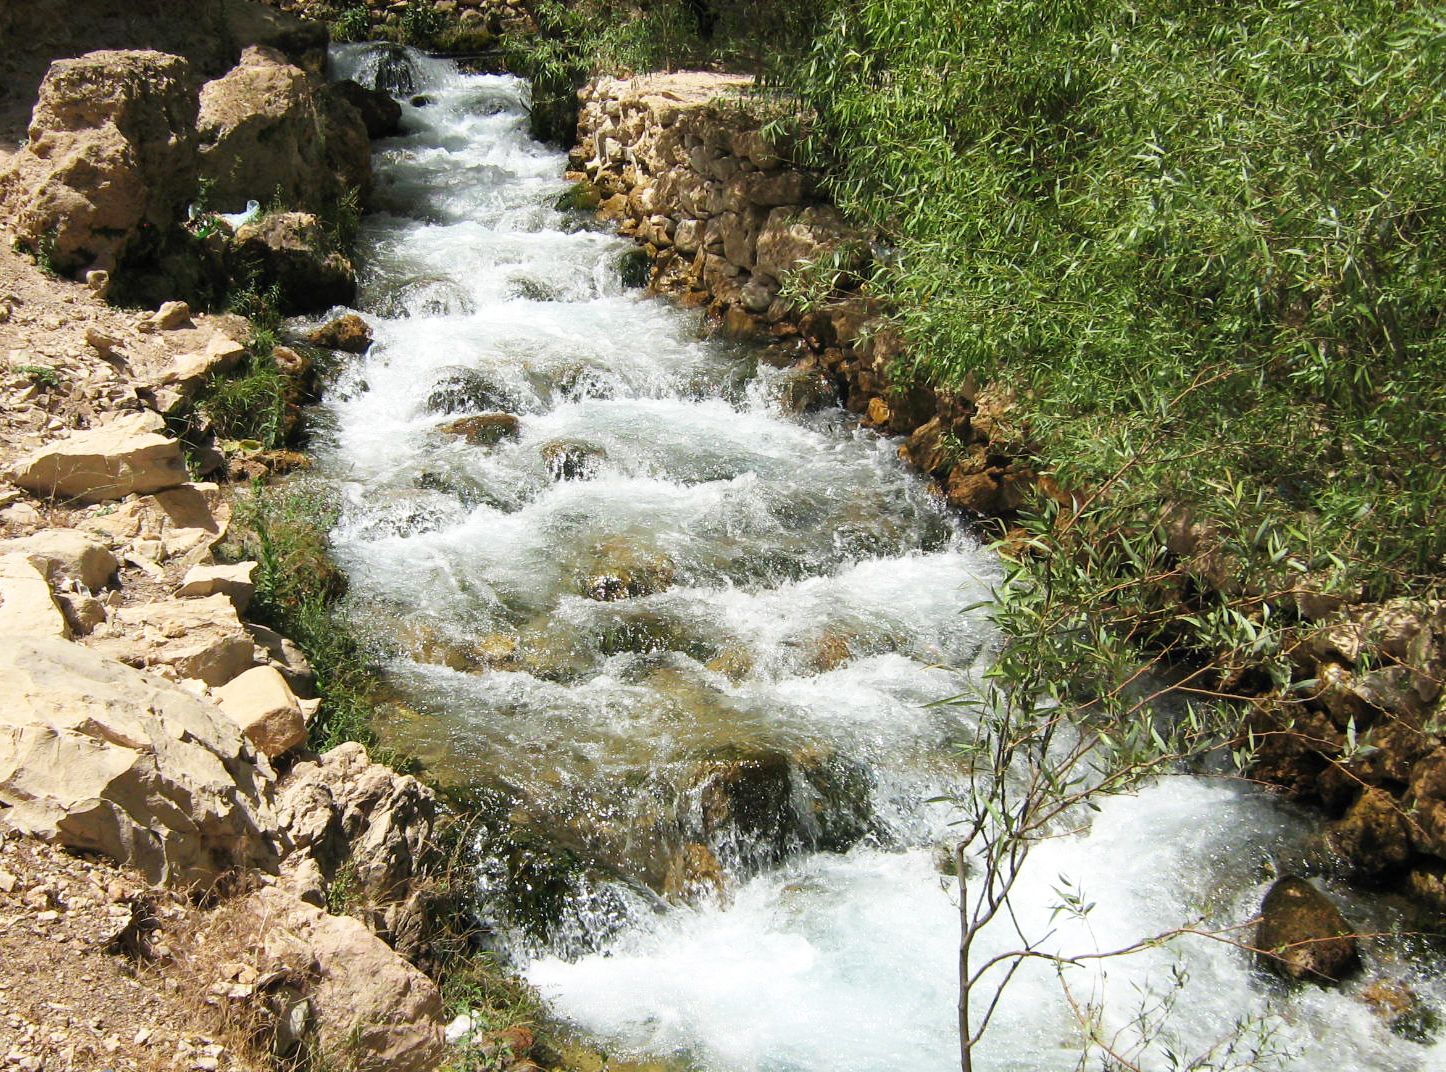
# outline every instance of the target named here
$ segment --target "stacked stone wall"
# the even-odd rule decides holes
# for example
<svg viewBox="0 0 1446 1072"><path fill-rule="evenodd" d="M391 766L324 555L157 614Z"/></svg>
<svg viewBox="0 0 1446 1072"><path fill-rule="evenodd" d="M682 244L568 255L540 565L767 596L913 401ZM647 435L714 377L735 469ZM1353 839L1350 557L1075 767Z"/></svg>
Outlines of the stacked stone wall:
<svg viewBox="0 0 1446 1072"><path fill-rule="evenodd" d="M922 386L894 387L888 371L900 355L900 342L856 284L871 256L870 236L849 222L830 202L817 175L793 163L788 147L771 142L747 107L750 78L683 71L626 80L600 78L582 89L574 172L605 218L618 220L621 233L636 237L652 261L651 286L688 304L706 306L717 329L731 336L766 341L789 358L801 375L827 376L845 405L877 430L903 437L900 454L935 481L950 504L983 515L1004 515L1016 508L1031 474L994 445L999 400L974 391L945 392ZM837 273L839 282L832 300L805 312L783 292L788 275L812 263Z"/></svg>

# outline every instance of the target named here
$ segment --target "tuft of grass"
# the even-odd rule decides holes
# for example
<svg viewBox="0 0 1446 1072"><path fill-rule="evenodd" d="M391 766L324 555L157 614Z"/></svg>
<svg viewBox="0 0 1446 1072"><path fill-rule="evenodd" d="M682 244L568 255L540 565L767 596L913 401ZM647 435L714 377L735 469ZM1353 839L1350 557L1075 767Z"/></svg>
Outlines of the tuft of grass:
<svg viewBox="0 0 1446 1072"><path fill-rule="evenodd" d="M238 371L213 376L207 383L196 403L196 409L209 423L215 434L221 439L259 443L262 449L269 450L281 446L286 439L287 421L287 381L279 369L273 356L275 340L269 333L257 332L253 337L246 360Z"/></svg>
<svg viewBox="0 0 1446 1072"><path fill-rule="evenodd" d="M30 380L32 384L45 389L54 389L60 385L60 380L57 370L49 366L28 364L12 365L9 370L16 375L23 376Z"/></svg>

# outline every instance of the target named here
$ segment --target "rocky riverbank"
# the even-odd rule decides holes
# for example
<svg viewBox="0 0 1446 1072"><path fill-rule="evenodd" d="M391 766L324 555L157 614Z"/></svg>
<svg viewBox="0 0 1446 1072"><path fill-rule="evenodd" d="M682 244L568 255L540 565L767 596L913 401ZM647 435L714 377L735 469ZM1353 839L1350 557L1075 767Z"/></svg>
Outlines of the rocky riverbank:
<svg viewBox="0 0 1446 1072"><path fill-rule="evenodd" d="M789 146L769 142L747 95L752 81L742 76L684 72L592 81L580 91L573 202L592 206L641 244L653 289L706 309L717 331L765 343L796 371L798 406L820 405L836 396L868 426L900 438L899 454L935 481L940 495L960 510L1007 523L1032 486L1061 495L1008 440L1009 400L982 387L949 392L890 379L903 344L857 282L870 257L886 254L877 236L860 232L829 203L820 176L792 163ZM1254 775L1324 809L1341 863L1359 882L1405 890L1434 913L1446 912L1446 704L1446 607L1440 602L1357 603L1312 591L1308 577L1284 597L1295 620L1287 645L1295 688L1283 692L1233 681L1224 690L1253 693ZM1230 552L1184 513L1162 504L1174 567L1182 575L1180 613L1187 613L1192 587L1266 597L1237 576ZM800 272L823 279L828 297L800 314L785 285Z"/></svg>
<svg viewBox="0 0 1446 1072"><path fill-rule="evenodd" d="M221 441L201 402L244 366L267 367L285 386L288 411L305 398L308 362L240 315L202 312L175 298L272 291L284 308L322 308L349 297L353 273L330 210L369 185L371 136L395 127L395 104L358 86L324 83L325 32L255 4L202 3L182 22L162 5L138 5L122 19L84 2L62 19L45 4L0 4L5 40L32 44L8 53L7 120L31 93L27 136L11 121L0 163L0 356L0 695L0 911L7 912L0 1050L16 1068L249 1068L302 1060L355 1069L420 1069L481 1051L498 1067L524 1062L530 1036L449 1046L436 973L454 915L435 906L450 895L441 805L424 784L372 761L359 743L313 752L307 727L326 716L307 657L287 639L247 618L259 563L221 557L232 519L231 484L304 464L304 457ZM344 351L366 343L346 321L317 341ZM270 211L228 221L249 200L269 199ZM117 295L150 297L151 308L118 307Z"/></svg>

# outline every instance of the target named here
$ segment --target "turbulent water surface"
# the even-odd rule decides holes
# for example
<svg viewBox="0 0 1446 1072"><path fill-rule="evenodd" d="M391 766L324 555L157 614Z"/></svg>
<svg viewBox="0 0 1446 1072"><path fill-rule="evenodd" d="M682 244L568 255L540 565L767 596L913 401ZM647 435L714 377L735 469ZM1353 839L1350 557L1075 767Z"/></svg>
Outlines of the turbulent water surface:
<svg viewBox="0 0 1446 1072"><path fill-rule="evenodd" d="M623 287L618 265L629 244L553 206L565 188L563 156L528 139L523 82L459 74L447 64L360 46L337 53L337 73L403 90L407 135L379 146L377 210L365 223L363 306L378 342L333 388L320 460L346 507L335 537L361 627L377 641L403 704L389 732L446 780L472 788L484 817L482 903L500 944L520 958L555 1010L622 1052L659 1054L715 1072L888 1072L958 1067L954 1020L957 911L935 861L953 814L931 799L961 789L965 775L950 749L968 709L930 701L968 691L991 654L984 600L997 570L989 556L899 463L893 446L833 409L796 416L779 403L788 375L746 349L700 338L698 317ZM1309 851L1306 825L1262 795L1179 777L1103 807L1088 833L1038 850L1016 905L1023 926L1070 953L1112 948L1202 914L1216 927L1247 921L1274 873ZM1077 1003L1102 1003L1107 1030L1123 1030L1183 961L1189 976L1170 1022L1178 1053L1201 1052L1274 1001L1273 1042L1289 1068L1414 1069L1446 1066L1445 1053L1393 1035L1353 988L1278 992L1230 944L1195 942L1065 974ZM1052 970L1024 971L1003 1004L983 1068L1074 1068L1082 1036ZM1398 944L1377 954L1379 972L1440 1000ZM1050 919L1066 878L1097 905L1086 924Z"/></svg>

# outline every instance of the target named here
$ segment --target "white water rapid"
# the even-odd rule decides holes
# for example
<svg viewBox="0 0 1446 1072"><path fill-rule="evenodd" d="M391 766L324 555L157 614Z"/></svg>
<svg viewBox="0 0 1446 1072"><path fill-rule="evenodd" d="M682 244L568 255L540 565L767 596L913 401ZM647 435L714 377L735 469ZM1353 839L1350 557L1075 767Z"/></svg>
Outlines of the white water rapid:
<svg viewBox="0 0 1446 1072"><path fill-rule="evenodd" d="M566 188L563 156L527 136L525 84L374 46L344 46L334 56L336 76L404 83L406 135L378 146L376 211L365 220L362 309L378 341L331 389L318 448L321 472L345 504L335 540L359 626L373 639L403 702L389 735L449 781L472 788L484 815L482 911L556 1011L622 1055L657 1055L706 1072L939 1072L958 1067L954 1012L958 917L934 850L949 837L950 808L928 801L965 784L949 743L966 723L963 709L929 702L968 689L991 654L987 615L962 609L985 598L997 570L988 555L898 462L894 447L834 409L796 416L777 401L786 377L749 349L699 338L699 316L623 288L618 265L630 244L553 205ZM1039 848L1015 899L1021 926L1071 954L1110 949L1201 916L1217 928L1248 921L1274 876L1313 859L1309 823L1262 793L1180 776L1104 806L1086 833ZM1105 1031L1128 1047L1132 1016L1186 971L1164 1038L1139 1063L1168 1069L1167 1050L1194 1056L1259 1016L1284 1069L1446 1070L1446 1049L1393 1034L1362 996L1371 979L1393 979L1439 1009L1446 997L1409 940L1371 942L1367 978L1333 991L1272 985L1230 944L1190 939L1124 959L1065 971L1075 1001L1099 1004ZM1084 1040L1053 970L1039 964L1016 978L975 1067L1023 1072L1075 1068ZM1331 887L1357 922L1387 930L1401 915ZM1085 923L1050 916L1066 880L1096 904ZM518 419L491 418L448 432L443 425L499 410Z"/></svg>

